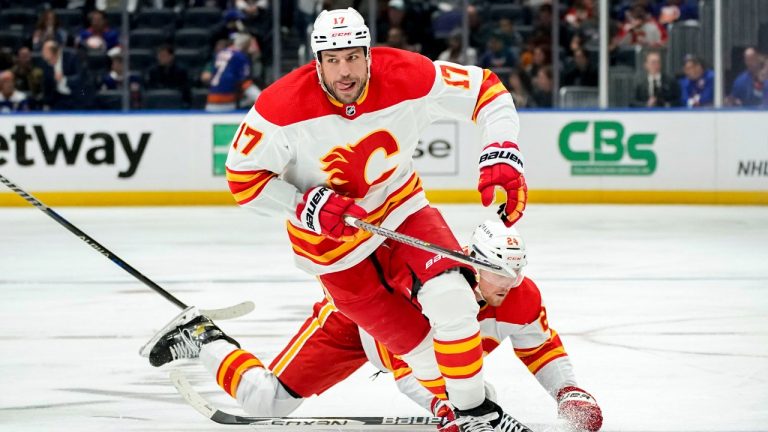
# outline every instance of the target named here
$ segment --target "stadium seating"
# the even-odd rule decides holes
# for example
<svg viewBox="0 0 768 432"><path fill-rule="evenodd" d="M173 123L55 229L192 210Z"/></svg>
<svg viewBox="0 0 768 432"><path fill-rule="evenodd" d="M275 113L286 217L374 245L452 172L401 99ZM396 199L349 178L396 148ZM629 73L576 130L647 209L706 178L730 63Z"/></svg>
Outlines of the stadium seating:
<svg viewBox="0 0 768 432"><path fill-rule="evenodd" d="M165 109L180 109L185 108L181 93L177 90L169 89L159 89L155 90L149 90L144 92L143 97L143 107L150 110Z"/></svg>
<svg viewBox="0 0 768 432"><path fill-rule="evenodd" d="M26 38L21 30L10 30L0 29L0 47L7 47L11 48L15 52L20 47L24 44Z"/></svg>
<svg viewBox="0 0 768 432"><path fill-rule="evenodd" d="M193 88L191 92L192 97L190 109L204 109L207 101L208 89L204 88Z"/></svg>
<svg viewBox="0 0 768 432"><path fill-rule="evenodd" d="M156 63L156 58L154 50L146 49L140 49L131 49L129 55L130 67L131 71L144 71Z"/></svg>
<svg viewBox="0 0 768 432"><path fill-rule="evenodd" d="M0 29L9 30L19 30L24 33L29 33L33 30L38 18L34 9L24 8L8 8L6 9L0 10Z"/></svg>
<svg viewBox="0 0 768 432"><path fill-rule="evenodd" d="M595 87L573 86L560 87L559 93L560 101L560 106L564 108L593 108L598 106L598 89Z"/></svg>
<svg viewBox="0 0 768 432"><path fill-rule="evenodd" d="M169 37L166 31L158 29L143 28L130 31L130 49L153 49L164 43L169 42Z"/></svg>
<svg viewBox="0 0 768 432"><path fill-rule="evenodd" d="M211 28L218 25L222 22L222 12L219 8L201 7L196 8L191 8L186 10L183 17L183 27Z"/></svg>
<svg viewBox="0 0 768 432"><path fill-rule="evenodd" d="M135 28L145 28L164 29L168 31L174 30L176 26L176 14L173 10L167 9L145 9L136 14L133 24Z"/></svg>
<svg viewBox="0 0 768 432"><path fill-rule="evenodd" d="M85 23L83 14L80 10L74 9L55 9L54 12L59 22L59 24L62 28L66 28L71 31L75 31L83 27Z"/></svg>
<svg viewBox="0 0 768 432"><path fill-rule="evenodd" d="M628 107L633 96L635 83L637 74L634 68L623 66L610 67L608 78L609 86L608 91L609 107Z"/></svg>
<svg viewBox="0 0 768 432"><path fill-rule="evenodd" d="M174 43L177 48L194 49L208 49L211 43L211 31L204 28L182 28L177 31L174 38Z"/></svg>
<svg viewBox="0 0 768 432"><path fill-rule="evenodd" d="M175 61L177 65L189 71L202 69L208 60L205 50L191 49L183 49L175 49Z"/></svg>
<svg viewBox="0 0 768 432"><path fill-rule="evenodd" d="M103 110L122 110L122 90L102 90L95 95L95 101L96 109Z"/></svg>

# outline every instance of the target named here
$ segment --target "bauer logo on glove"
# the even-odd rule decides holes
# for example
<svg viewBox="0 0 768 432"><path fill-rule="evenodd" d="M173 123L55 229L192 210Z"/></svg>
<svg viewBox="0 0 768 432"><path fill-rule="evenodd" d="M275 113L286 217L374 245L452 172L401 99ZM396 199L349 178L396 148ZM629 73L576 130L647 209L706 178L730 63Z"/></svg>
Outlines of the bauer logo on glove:
<svg viewBox="0 0 768 432"><path fill-rule="evenodd" d="M517 145L509 141L505 141L501 143L493 143L485 147L480 155L479 163L480 175L478 185L478 190L481 194L482 205L489 206L493 201L496 187L502 188L507 196L505 205L506 210L503 215L502 220L507 227L511 226L522 216L527 200L527 186L523 177L524 165L521 154Z"/></svg>
<svg viewBox="0 0 768 432"><path fill-rule="evenodd" d="M324 186L318 186L309 190L304 194L303 201L296 207L296 216L303 227L319 235L325 235L335 240L342 241L350 241L360 230L356 227L347 225L344 221L344 216L349 215L361 220L367 216L367 212L361 207L357 205L353 199L343 196Z"/></svg>

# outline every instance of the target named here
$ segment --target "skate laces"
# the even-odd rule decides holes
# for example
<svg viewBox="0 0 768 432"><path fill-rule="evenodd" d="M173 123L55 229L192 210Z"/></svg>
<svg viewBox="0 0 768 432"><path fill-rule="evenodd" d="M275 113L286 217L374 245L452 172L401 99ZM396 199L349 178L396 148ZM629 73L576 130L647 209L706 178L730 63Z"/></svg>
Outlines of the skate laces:
<svg viewBox="0 0 768 432"><path fill-rule="evenodd" d="M505 413L502 416L500 421L496 428L497 431L502 432L526 432L530 430L521 423L509 415Z"/></svg>
<svg viewBox="0 0 768 432"><path fill-rule="evenodd" d="M180 330L179 335L179 341L171 345L169 349L170 349L172 360L187 358L193 358L197 357L200 351L201 342L196 337L192 336L190 330L185 328Z"/></svg>
<svg viewBox="0 0 768 432"><path fill-rule="evenodd" d="M441 430L445 429L451 426L458 426L462 432L490 432L494 431L494 427L489 423L498 418L498 412L490 412L490 413L479 416L464 415L459 417L445 425Z"/></svg>

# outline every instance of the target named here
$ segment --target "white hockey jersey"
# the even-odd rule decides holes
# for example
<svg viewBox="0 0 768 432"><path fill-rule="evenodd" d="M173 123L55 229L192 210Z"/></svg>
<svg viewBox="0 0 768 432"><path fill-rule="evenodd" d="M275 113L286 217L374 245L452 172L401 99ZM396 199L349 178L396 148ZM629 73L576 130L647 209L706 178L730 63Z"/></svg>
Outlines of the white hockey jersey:
<svg viewBox="0 0 768 432"><path fill-rule="evenodd" d="M413 155L422 132L434 121L444 119L474 121L481 127L483 144L507 141L517 142L519 122L511 97L494 73L480 68L430 60L418 54L390 48L372 48L371 79L356 103L344 105L329 96L320 88L314 62L293 71L266 89L242 122L230 148L226 165L227 179L236 201L241 205L267 215L284 216L298 267L314 275L335 272L354 266L372 253L384 241L381 237L361 232L353 242L338 242L303 228L295 216L295 210L306 190L319 185L326 185L338 193L352 198L370 214L365 221L394 230L411 214L427 205L421 181L413 166Z"/></svg>

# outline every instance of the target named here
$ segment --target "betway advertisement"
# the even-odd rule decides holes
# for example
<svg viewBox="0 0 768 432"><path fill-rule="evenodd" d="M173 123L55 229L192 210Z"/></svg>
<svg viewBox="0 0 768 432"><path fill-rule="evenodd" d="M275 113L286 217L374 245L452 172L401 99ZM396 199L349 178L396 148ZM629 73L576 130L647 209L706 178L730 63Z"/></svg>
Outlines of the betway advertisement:
<svg viewBox="0 0 768 432"><path fill-rule="evenodd" d="M768 192L768 112L731 111L609 112L524 112L520 114L521 131L518 140L525 158L525 173L530 191L683 191L717 191ZM228 193L223 168L232 138L236 133L242 114L198 114L112 115L97 114L0 116L0 172L31 192L215 192ZM470 122L443 121L434 124L423 133L414 156L414 165L424 180L426 190L455 190L456 196L476 190L477 158L481 145L479 128Z"/></svg>
<svg viewBox="0 0 768 432"><path fill-rule="evenodd" d="M215 190L227 187L224 181L211 175L211 122L230 120L225 117L207 116L200 118L178 115L45 115L9 116L0 118L0 171L29 191L178 191Z"/></svg>

